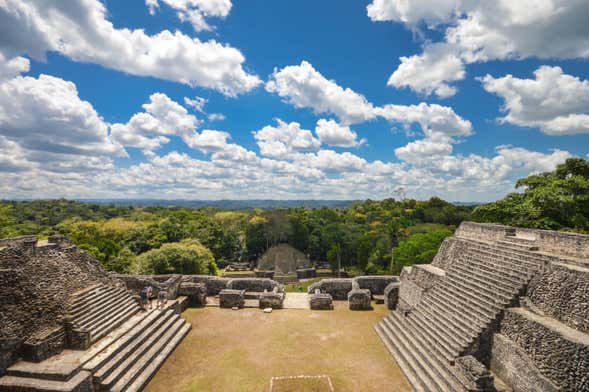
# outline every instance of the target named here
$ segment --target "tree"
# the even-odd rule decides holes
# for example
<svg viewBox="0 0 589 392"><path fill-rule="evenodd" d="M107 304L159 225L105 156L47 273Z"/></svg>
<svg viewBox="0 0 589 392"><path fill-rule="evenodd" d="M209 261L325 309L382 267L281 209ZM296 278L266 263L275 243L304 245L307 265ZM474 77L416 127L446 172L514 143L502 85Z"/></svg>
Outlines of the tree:
<svg viewBox="0 0 589 392"><path fill-rule="evenodd" d="M166 243L157 249L153 249L138 256L135 268L138 273L149 274L211 274L216 275L218 271L212 252L201 244L196 240L185 240L181 242L171 243Z"/></svg>
<svg viewBox="0 0 589 392"><path fill-rule="evenodd" d="M394 272L399 272L403 266L409 266L415 264L419 264L430 263L436 254L441 244L445 238L452 235L452 231L447 229L442 229L425 233L421 233L415 234L400 242L398 246L393 250Z"/></svg>
<svg viewBox="0 0 589 392"><path fill-rule="evenodd" d="M473 216L477 221L500 223L516 226L545 229L564 229L582 232L589 232L589 162L580 158L569 158L562 164L558 165L555 171L528 176L517 181L516 188L524 189L522 193L511 193L501 200L477 207L473 212Z"/></svg>

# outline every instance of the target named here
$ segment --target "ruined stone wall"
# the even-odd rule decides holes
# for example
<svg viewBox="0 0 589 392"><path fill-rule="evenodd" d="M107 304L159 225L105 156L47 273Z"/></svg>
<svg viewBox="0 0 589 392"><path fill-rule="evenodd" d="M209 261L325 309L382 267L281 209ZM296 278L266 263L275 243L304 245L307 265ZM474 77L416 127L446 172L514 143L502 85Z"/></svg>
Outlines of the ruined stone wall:
<svg viewBox="0 0 589 392"><path fill-rule="evenodd" d="M73 246L67 241L49 246L37 247L34 242L22 241L11 242L4 240L5 247L0 251L0 320L0 338L11 338L28 339L37 331L59 326L64 315L68 298L73 292L97 283L112 283L113 279L96 260L85 252Z"/></svg>
<svg viewBox="0 0 589 392"><path fill-rule="evenodd" d="M577 266L558 263L550 263L542 272L535 275L528 285L527 296L534 306L546 315L555 319L573 328L589 333L589 269Z"/></svg>
<svg viewBox="0 0 589 392"><path fill-rule="evenodd" d="M391 275L379 275L377 276L359 276L353 279L358 285L359 289L369 289L372 295L384 295L384 289L391 283L399 281L399 277Z"/></svg>
<svg viewBox="0 0 589 392"><path fill-rule="evenodd" d="M273 291L275 287L279 291L285 291L282 285L276 281L266 278L235 278L230 280L227 286L228 289L239 290L244 290L254 292Z"/></svg>
<svg viewBox="0 0 589 392"><path fill-rule="evenodd" d="M447 237L442 243L438 251L431 264L435 266L444 270L448 270L452 264L459 256L466 246L464 242L459 240L455 237Z"/></svg>
<svg viewBox="0 0 589 392"><path fill-rule="evenodd" d="M541 251L578 258L589 258L589 236L580 234L557 231L519 228L501 225L469 222L462 222L455 233L455 236L465 238L484 241L495 241L503 239L507 235L513 235L531 240L535 240Z"/></svg>
<svg viewBox="0 0 589 392"><path fill-rule="evenodd" d="M453 236L458 237L466 238L484 241L495 241L503 239L507 233L513 232L513 228L509 226L494 224L467 222L462 222Z"/></svg>
<svg viewBox="0 0 589 392"><path fill-rule="evenodd" d="M541 382L541 377L534 371L534 367L551 383L565 391L589 391L589 335L571 328L551 318L535 314L522 308L513 308L505 311L499 332L505 339L501 337L496 338L492 352L491 367L509 384L516 386L525 381L524 376L534 382ZM519 390L524 391L541 390L523 385ZM518 347L509 347L511 341ZM530 368L528 372L520 368ZM515 370L510 366L516 366Z"/></svg>
<svg viewBox="0 0 589 392"><path fill-rule="evenodd" d="M63 326L70 295L79 290L97 284L115 284L114 280L104 269L97 260L62 238L57 237L38 243L33 236L1 241L0 253L0 376L9 364L19 357L24 356L30 360L43 359L39 356L56 354L65 347L66 341Z"/></svg>
<svg viewBox="0 0 589 392"><path fill-rule="evenodd" d="M221 290L226 289L229 282L232 278L227 278L209 275L182 275L182 281L188 282L201 283L205 283L207 290L207 295L212 296L218 295Z"/></svg>
<svg viewBox="0 0 589 392"><path fill-rule="evenodd" d="M539 391L548 392L556 392L560 390L547 378L543 375L523 349L503 334L494 334L492 342L492 351L490 367L492 371L504 381L508 383L515 392L535 392Z"/></svg>
<svg viewBox="0 0 589 392"><path fill-rule="evenodd" d="M323 279L319 282L312 284L308 289L308 293L313 294L315 291L315 289L319 289L322 293L326 293L331 295L334 300L347 300L348 291L352 291L353 279L349 278L335 278L333 279Z"/></svg>
<svg viewBox="0 0 589 392"><path fill-rule="evenodd" d="M405 311L409 310L416 306L420 301L425 292L443 279L446 272L442 269L430 264L423 265L415 265L411 267L404 267L400 276L400 280L401 284L399 290L398 309Z"/></svg>

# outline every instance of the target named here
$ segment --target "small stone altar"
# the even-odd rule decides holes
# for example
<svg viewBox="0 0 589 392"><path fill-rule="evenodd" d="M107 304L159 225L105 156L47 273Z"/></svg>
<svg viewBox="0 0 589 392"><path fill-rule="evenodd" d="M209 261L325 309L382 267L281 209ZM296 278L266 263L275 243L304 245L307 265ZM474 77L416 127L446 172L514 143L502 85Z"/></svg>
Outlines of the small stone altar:
<svg viewBox="0 0 589 392"><path fill-rule="evenodd" d="M222 308L232 308L236 307L239 308L243 308L245 303L244 297L245 293L245 290L227 289L223 289L219 294L219 306Z"/></svg>

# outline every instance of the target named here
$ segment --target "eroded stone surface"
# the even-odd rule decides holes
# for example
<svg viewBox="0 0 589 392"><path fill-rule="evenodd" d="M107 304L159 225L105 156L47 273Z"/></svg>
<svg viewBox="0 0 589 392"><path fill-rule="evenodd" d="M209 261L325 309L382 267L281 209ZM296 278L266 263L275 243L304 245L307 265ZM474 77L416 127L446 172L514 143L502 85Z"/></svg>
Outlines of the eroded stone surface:
<svg viewBox="0 0 589 392"><path fill-rule="evenodd" d="M244 298L245 290L223 289L219 294L219 306L222 308L244 308Z"/></svg>
<svg viewBox="0 0 589 392"><path fill-rule="evenodd" d="M333 310L333 299L331 295L326 293L315 292L309 295L309 305L312 310Z"/></svg>
<svg viewBox="0 0 589 392"><path fill-rule="evenodd" d="M349 310L372 310L371 303L371 294L370 290L366 289L354 289L349 292L347 296L349 304Z"/></svg>

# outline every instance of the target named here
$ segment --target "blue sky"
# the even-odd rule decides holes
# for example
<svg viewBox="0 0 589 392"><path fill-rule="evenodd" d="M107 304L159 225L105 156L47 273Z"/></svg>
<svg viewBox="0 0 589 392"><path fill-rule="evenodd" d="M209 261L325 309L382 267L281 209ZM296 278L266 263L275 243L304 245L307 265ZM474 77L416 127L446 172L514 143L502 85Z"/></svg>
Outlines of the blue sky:
<svg viewBox="0 0 589 392"><path fill-rule="evenodd" d="M519 177L553 168L570 156L586 157L589 152L589 30L579 15L589 16L589 7L582 1L544 0L531 9L532 1L488 3L455 0L402 2L397 0L354 1L168 0L107 1L87 0L66 8L58 1L8 1L0 10L0 88L0 198L101 197L323 199L383 198L397 195L399 189L411 197L424 198L436 195L455 201L488 201L504 196Z"/></svg>

